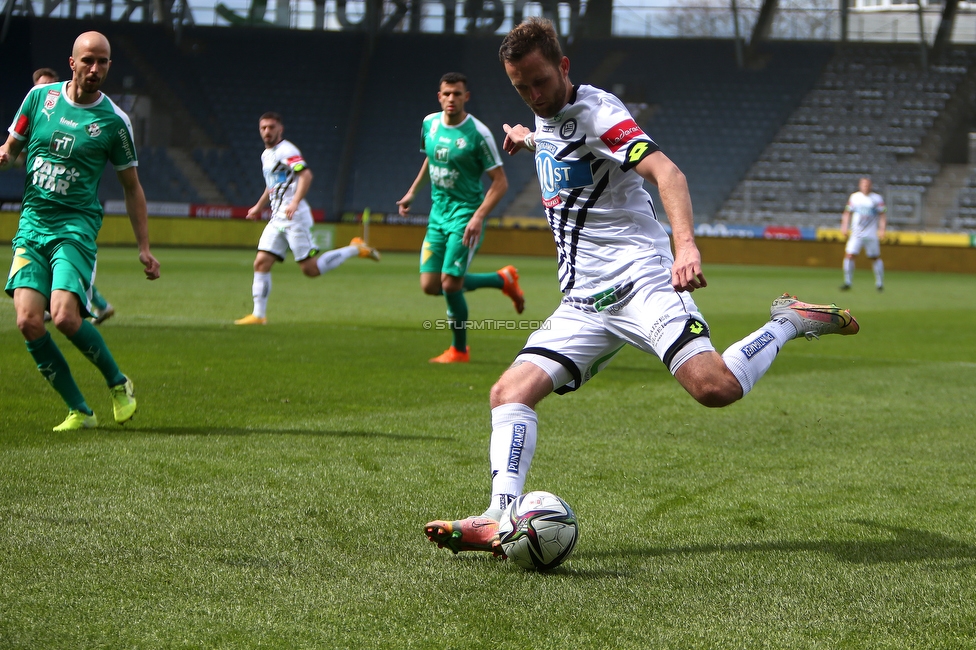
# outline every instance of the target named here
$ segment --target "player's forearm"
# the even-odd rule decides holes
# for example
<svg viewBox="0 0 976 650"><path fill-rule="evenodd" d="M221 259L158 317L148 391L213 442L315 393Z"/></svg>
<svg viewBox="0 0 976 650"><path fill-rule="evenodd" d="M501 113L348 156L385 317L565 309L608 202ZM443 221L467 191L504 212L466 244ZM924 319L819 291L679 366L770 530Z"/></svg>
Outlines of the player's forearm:
<svg viewBox="0 0 976 650"><path fill-rule="evenodd" d="M673 172L665 175L658 179L658 187L664 209L671 227L673 243L676 251L689 247L696 247L694 236L694 221L692 204L686 178L682 172L675 167Z"/></svg>
<svg viewBox="0 0 976 650"><path fill-rule="evenodd" d="M482 219L486 218L499 203L507 191L508 187L507 178L503 172L493 176L491 184L481 204L474 215Z"/></svg>
<svg viewBox="0 0 976 650"><path fill-rule="evenodd" d="M430 181L428 158L425 159L415 180L408 191L408 194L414 195Z"/></svg>
<svg viewBox="0 0 976 650"><path fill-rule="evenodd" d="M12 136L14 135L9 135L6 141L0 148L0 168L6 169L14 165L23 150L25 143Z"/></svg>
<svg viewBox="0 0 976 650"><path fill-rule="evenodd" d="M270 205L270 201L269 190L266 188L257 202L254 207L258 210L262 210Z"/></svg>
<svg viewBox="0 0 976 650"><path fill-rule="evenodd" d="M148 212L146 200L141 184L137 184L135 187L129 188L124 187L124 196L126 211L140 252L148 252L150 248L148 230Z"/></svg>
<svg viewBox="0 0 976 650"><path fill-rule="evenodd" d="M312 174L310 170L306 169L299 174L293 201L296 206L305 198L310 188L312 181Z"/></svg>

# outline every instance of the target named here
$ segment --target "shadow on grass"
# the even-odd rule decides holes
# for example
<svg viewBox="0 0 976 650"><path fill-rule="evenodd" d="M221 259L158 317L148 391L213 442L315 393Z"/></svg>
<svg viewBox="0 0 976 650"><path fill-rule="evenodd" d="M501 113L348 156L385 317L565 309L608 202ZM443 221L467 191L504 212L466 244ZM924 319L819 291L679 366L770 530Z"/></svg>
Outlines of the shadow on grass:
<svg viewBox="0 0 976 650"><path fill-rule="evenodd" d="M820 552L831 555L840 561L855 564L868 564L917 562L931 560L976 560L976 545L958 541L941 534L920 530L886 525L862 519L848 521L875 531L887 533L890 537L884 539L783 541L731 544L713 544L670 547L657 547L631 548L598 552L577 552L576 556L582 558L637 556L650 557L692 555L716 553ZM968 566L974 562L966 562L959 566Z"/></svg>

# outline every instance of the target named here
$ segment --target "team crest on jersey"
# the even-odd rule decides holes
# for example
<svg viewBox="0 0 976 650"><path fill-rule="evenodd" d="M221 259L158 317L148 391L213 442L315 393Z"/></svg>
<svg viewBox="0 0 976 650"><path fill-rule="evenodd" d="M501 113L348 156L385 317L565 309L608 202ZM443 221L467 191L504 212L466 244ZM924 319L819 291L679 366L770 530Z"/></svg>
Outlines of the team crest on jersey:
<svg viewBox="0 0 976 650"><path fill-rule="evenodd" d="M459 149L462 149L466 147L466 140L462 137L455 140L455 147Z"/></svg>
<svg viewBox="0 0 976 650"><path fill-rule="evenodd" d="M52 89L49 90L45 99L44 105L44 109L48 111L52 110L56 104L60 94L59 90Z"/></svg>
<svg viewBox="0 0 976 650"><path fill-rule="evenodd" d="M576 130L577 125L577 121L571 118L561 125L560 130L560 136L564 139L568 139L574 135Z"/></svg>
<svg viewBox="0 0 976 650"><path fill-rule="evenodd" d="M88 135L93 138L97 138L101 132L100 128L97 123L90 123L86 128Z"/></svg>
<svg viewBox="0 0 976 650"><path fill-rule="evenodd" d="M42 112L49 121L53 111L57 103L57 101L60 95L60 91L53 89L49 90L44 102Z"/></svg>

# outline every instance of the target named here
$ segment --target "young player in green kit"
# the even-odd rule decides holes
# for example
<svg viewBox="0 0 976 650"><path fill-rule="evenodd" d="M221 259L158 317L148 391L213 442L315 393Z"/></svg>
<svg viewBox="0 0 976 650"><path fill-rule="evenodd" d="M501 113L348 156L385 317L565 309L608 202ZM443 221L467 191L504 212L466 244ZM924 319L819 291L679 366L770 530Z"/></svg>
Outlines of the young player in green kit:
<svg viewBox="0 0 976 650"><path fill-rule="evenodd" d="M109 41L99 32L85 32L76 39L69 62L73 77L61 86L36 86L29 92L10 126L8 139L0 148L0 166L5 166L27 148L27 175L20 222L13 240L13 259L5 290L13 297L18 326L40 371L69 406L69 416L53 430L62 431L97 427L97 420L73 378L64 356L43 325L43 313L49 307L54 325L101 371L111 391L115 421L123 424L133 416L137 407L131 380L122 374L99 331L84 318L91 313L91 288L97 254L96 239L104 215L96 193L106 161L113 163L123 189L128 213L147 279L159 278L159 264L150 251L145 197L137 173L137 160L129 119L100 89L111 64Z"/></svg>
<svg viewBox="0 0 976 650"><path fill-rule="evenodd" d="M448 73L441 78L437 97L443 111L428 115L423 121L421 149L427 154L417 177L398 205L401 216L407 214L418 190L429 181L431 185L432 208L421 254L421 287L427 295L445 295L453 338L452 346L430 361L434 363L469 362L469 351L466 341L467 304L463 292L485 287L497 288L511 298L519 314L525 307L516 267L509 265L493 273L468 274L467 270L483 238L485 219L507 191L507 181L493 136L485 125L464 110L470 97L466 77L459 73ZM492 183L484 194L481 177L486 172Z"/></svg>

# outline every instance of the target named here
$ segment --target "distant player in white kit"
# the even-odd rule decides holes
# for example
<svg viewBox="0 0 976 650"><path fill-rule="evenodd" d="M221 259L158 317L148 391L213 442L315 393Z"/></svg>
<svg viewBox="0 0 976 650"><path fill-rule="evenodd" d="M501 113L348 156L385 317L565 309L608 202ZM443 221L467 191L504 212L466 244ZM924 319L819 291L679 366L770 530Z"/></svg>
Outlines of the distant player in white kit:
<svg viewBox="0 0 976 650"><path fill-rule="evenodd" d="M312 232L313 220L311 210L305 198L312 181L312 174L298 148L283 137L283 124L280 114L268 112L260 117L259 129L266 148L261 157L266 187L258 202L249 210L246 219L259 220L264 209L270 206L272 216L261 237L253 267L254 275L252 286L253 312L234 322L238 325L262 325L267 323L266 310L271 287L271 268L276 261L283 261L289 248L306 277L317 277L337 267L350 258L358 256L379 261L381 254L358 237L353 239L348 246L320 255Z"/></svg>
<svg viewBox="0 0 976 650"><path fill-rule="evenodd" d="M880 240L884 237L886 226L886 205L881 195L872 191L872 182L870 178L864 177L859 180L859 191L851 194L842 215L841 230L844 237L849 235L845 248L845 256L843 262L844 283L840 288L845 291L851 288L855 266L855 258L863 247L866 256L872 260L872 267L875 277L875 285L878 292L883 291L884 279L884 266L880 254Z"/></svg>
<svg viewBox="0 0 976 650"><path fill-rule="evenodd" d="M544 207L556 243L562 303L534 334L490 391L492 431L490 440L491 494L485 513L458 521L436 520L424 526L430 541L454 551L486 551L501 555L497 524L505 507L522 492L536 446L538 422L535 406L552 391L561 394L579 389L627 344L658 356L688 393L704 406L722 407L741 399L767 371L782 346L792 339L833 333L856 334L859 326L849 312L832 305L807 305L786 294L772 302L770 320L720 355L711 344L708 326L689 294L706 285L694 239L691 200L685 176L638 125L618 97L589 85L573 86L569 79L569 59L563 56L555 30L547 19L531 18L515 27L505 38L498 54L515 89L536 115L535 128L505 125L504 150L513 155L523 149L534 151ZM667 232L658 221L650 196L642 186L644 179L658 186L672 229L675 251L673 255Z"/></svg>

